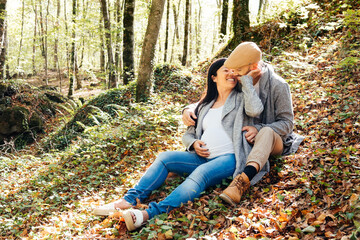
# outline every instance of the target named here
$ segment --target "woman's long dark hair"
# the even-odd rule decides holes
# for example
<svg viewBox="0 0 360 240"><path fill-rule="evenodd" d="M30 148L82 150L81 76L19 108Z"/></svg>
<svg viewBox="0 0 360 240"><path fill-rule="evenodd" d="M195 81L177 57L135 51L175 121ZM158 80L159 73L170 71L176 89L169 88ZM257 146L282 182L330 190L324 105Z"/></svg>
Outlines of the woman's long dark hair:
<svg viewBox="0 0 360 240"><path fill-rule="evenodd" d="M223 66L225 61L226 61L226 58L222 58L214 61L211 65L208 70L207 77L207 87L205 96L201 99L198 105L195 109L195 114L197 117L202 107L209 103L218 97L218 92L216 83L213 81L212 76L217 76L217 71ZM195 128L197 124L197 122L196 121Z"/></svg>

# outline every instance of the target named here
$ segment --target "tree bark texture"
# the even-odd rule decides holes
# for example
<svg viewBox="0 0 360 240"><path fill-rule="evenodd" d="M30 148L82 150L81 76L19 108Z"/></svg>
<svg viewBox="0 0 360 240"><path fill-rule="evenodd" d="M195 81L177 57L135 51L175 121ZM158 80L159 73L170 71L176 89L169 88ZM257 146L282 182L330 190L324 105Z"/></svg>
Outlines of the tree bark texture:
<svg viewBox="0 0 360 240"><path fill-rule="evenodd" d="M108 80L108 87L109 89L118 87L117 86L116 77L116 69L115 67L113 54L112 47L111 30L111 26L108 8L106 0L101 0L101 8L104 19L105 37L108 55L108 69L109 73Z"/></svg>
<svg viewBox="0 0 360 240"><path fill-rule="evenodd" d="M34 2L36 3L32 2L32 3L34 11L34 17L35 15L34 22L34 26L33 43L33 47L32 64L32 74L35 75L36 73L35 58L36 50L36 46L37 30L37 1Z"/></svg>
<svg viewBox="0 0 360 240"><path fill-rule="evenodd" d="M19 52L17 60L17 65L18 69L21 69L20 64L20 60L22 53L23 37L24 29L24 25L25 9L25 0L23 0L22 3L22 16L21 29L21 33L19 47Z"/></svg>
<svg viewBox="0 0 360 240"><path fill-rule="evenodd" d="M248 0L233 0L233 27L232 26L233 33L233 37L223 45L221 49L214 55L216 58L224 56L228 56L231 52L237 45L243 41L256 41L257 38L250 38L254 36L250 31L249 4Z"/></svg>
<svg viewBox="0 0 360 240"><path fill-rule="evenodd" d="M117 24L116 33L115 56L115 64L117 71L118 75L121 71L121 63L120 59L121 55L121 35L120 26L122 17L123 3L122 1L118 0L116 0L116 22Z"/></svg>
<svg viewBox="0 0 360 240"><path fill-rule="evenodd" d="M6 55L6 24L5 20L6 16L6 0L0 0L0 36L1 40L0 45L1 43L0 50L0 79L3 79L5 74L5 68L4 70Z"/></svg>
<svg viewBox="0 0 360 240"><path fill-rule="evenodd" d="M100 68L101 72L104 72L105 70L105 54L104 50L105 46L104 41L104 29L103 31L104 25L103 21L103 16L104 15L100 14L99 26L100 44Z"/></svg>
<svg viewBox="0 0 360 240"><path fill-rule="evenodd" d="M151 82L151 76L153 69L153 62L155 50L156 43L157 41L161 23L161 19L163 14L164 8L164 4L165 0L152 0L151 10L149 15L147 28L144 39L141 56L138 73L138 76L136 92L136 98L137 102L147 101L150 96Z"/></svg>
<svg viewBox="0 0 360 240"><path fill-rule="evenodd" d="M134 79L134 18L135 0L125 0L124 12L123 25L124 29L123 34L123 77L124 85L128 84L130 81Z"/></svg>
<svg viewBox="0 0 360 240"><path fill-rule="evenodd" d="M70 97L73 95L74 89L74 80L75 80L77 76L76 71L77 71L76 62L76 45L75 41L76 35L76 31L75 26L76 22L77 4L77 0L73 0L72 3L72 20L73 24L72 31L72 47L70 57L70 74L69 72L70 77L69 88L68 96Z"/></svg>
<svg viewBox="0 0 360 240"><path fill-rule="evenodd" d="M186 0L185 17L184 37L183 53L182 60L182 65L185 66L187 62L188 47L189 29L189 24L190 6L190 0Z"/></svg>
<svg viewBox="0 0 360 240"><path fill-rule="evenodd" d="M221 21L221 27L220 32L222 35L223 38L226 35L227 31L227 27L228 11L228 6L229 0L223 0L222 8Z"/></svg>
<svg viewBox="0 0 360 240"><path fill-rule="evenodd" d="M171 0L166 0L167 4L166 19L166 24L165 35L165 39L164 56L164 62L167 62L168 45L169 39L169 16Z"/></svg>

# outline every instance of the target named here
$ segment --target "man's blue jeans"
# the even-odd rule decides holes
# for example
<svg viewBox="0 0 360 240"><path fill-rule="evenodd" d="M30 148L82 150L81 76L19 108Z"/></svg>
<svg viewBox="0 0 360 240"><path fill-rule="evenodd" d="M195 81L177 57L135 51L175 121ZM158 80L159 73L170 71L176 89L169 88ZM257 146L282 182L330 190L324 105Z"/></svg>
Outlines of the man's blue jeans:
<svg viewBox="0 0 360 240"><path fill-rule="evenodd" d="M234 154L226 154L212 159L208 159L201 157L194 153L176 151L162 152L148 169L137 184L125 194L124 199L135 206L137 197L142 202L150 195L152 191L160 187L164 182L169 172L174 172L180 175L188 175L185 181L181 184L166 198L158 203L154 202L151 202L147 211L150 218L162 213L168 212L184 203L195 200L193 198L198 198L205 189L211 186L221 183L221 180L230 176L234 173L236 162Z"/></svg>

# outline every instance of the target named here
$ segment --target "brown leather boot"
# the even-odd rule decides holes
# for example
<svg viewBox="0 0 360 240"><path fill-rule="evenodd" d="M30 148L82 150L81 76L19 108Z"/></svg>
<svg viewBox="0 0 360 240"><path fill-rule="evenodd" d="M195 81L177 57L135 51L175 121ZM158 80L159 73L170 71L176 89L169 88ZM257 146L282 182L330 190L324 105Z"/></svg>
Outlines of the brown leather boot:
<svg viewBox="0 0 360 240"><path fill-rule="evenodd" d="M249 189L250 185L250 183L249 179L245 173L241 173L241 174L236 176L228 187L220 194L220 198L231 205L234 206L239 203L241 198L245 191Z"/></svg>

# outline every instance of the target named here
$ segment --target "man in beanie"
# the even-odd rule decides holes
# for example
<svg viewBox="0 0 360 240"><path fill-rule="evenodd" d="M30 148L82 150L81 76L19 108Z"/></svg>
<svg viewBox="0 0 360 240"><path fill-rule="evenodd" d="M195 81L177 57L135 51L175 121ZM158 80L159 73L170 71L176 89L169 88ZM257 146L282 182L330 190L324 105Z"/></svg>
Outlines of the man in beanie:
<svg viewBox="0 0 360 240"><path fill-rule="evenodd" d="M234 206L239 203L242 195L252 185L261 179L270 169L270 165L268 159L270 155L287 155L296 152L301 142L305 138L293 133L293 123L294 117L290 89L287 83L281 77L276 74L271 66L261 61L262 53L258 46L252 42L243 42L237 46L225 62L224 66L232 70L239 80L242 75L252 76L254 88L263 103L264 109L260 116L254 117L254 126L247 126L243 127L243 140L253 147L246 159L242 159L241 167L236 170L233 175L234 178L232 182L220 195L221 199ZM195 106L190 104L183 112L183 123L188 126L195 124L196 118L194 111Z"/></svg>

